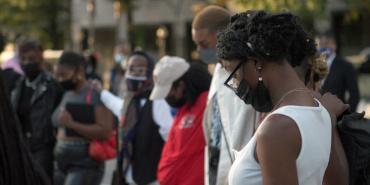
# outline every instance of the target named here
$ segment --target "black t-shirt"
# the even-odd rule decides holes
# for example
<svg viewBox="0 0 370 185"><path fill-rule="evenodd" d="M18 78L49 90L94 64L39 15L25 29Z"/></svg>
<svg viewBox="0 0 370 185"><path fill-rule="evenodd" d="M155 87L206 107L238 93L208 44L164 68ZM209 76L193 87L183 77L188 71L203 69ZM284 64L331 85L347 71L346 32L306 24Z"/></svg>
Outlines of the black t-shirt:
<svg viewBox="0 0 370 185"><path fill-rule="evenodd" d="M63 97L61 102L53 114L52 118L53 124L56 127L62 127L58 120L58 117L62 109L65 109L68 103L77 104L87 105L88 104L94 106L103 106L103 104L100 99L100 94L95 90L91 89L91 87L87 86L85 86L80 92L76 93L72 91L69 91L65 93ZM89 100L87 100L87 96L91 96ZM91 102L86 102L89 101Z"/></svg>
<svg viewBox="0 0 370 185"><path fill-rule="evenodd" d="M31 124L30 115L32 106L31 105L31 101L34 91L34 89L25 85L24 84L21 94L19 104L17 112L22 126L23 132L26 133L31 131Z"/></svg>

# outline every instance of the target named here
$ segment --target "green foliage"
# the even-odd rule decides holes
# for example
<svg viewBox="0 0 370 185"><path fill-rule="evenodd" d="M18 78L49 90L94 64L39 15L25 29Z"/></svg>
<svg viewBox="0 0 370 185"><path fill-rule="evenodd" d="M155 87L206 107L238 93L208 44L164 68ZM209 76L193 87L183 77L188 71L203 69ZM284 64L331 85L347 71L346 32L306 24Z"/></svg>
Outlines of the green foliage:
<svg viewBox="0 0 370 185"><path fill-rule="evenodd" d="M238 7L240 11L251 9L261 9L273 12L291 11L299 15L304 19L312 19L318 16L324 16L325 6L328 0L228 0L228 2L234 6Z"/></svg>
<svg viewBox="0 0 370 185"><path fill-rule="evenodd" d="M345 17L345 21L349 22L355 20L359 18L361 13L370 11L370 0L210 0L210 2L215 3L222 1L225 4L227 4L237 8L238 11L242 11L250 9L261 9L273 12L290 11L294 12L302 18L306 20L311 20L327 16L327 10L329 4L343 3L347 6Z"/></svg>
<svg viewBox="0 0 370 185"><path fill-rule="evenodd" d="M367 12L367 15L370 11L370 0L343 0L348 6L348 10L345 15L344 19L345 23L350 23L359 19L361 15L362 14Z"/></svg>
<svg viewBox="0 0 370 185"><path fill-rule="evenodd" d="M0 29L7 35L12 39L13 39L19 36L24 36L35 37L39 39L48 47L58 48L62 46L63 36L63 31L62 16L65 9L65 1L61 0L0 0Z"/></svg>

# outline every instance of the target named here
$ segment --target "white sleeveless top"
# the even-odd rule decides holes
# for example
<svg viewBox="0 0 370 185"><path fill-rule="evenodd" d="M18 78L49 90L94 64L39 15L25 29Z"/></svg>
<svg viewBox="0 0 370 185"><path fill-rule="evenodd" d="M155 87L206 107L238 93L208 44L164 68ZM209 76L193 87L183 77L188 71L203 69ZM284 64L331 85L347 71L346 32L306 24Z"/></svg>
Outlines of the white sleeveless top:
<svg viewBox="0 0 370 185"><path fill-rule="evenodd" d="M297 170L299 185L322 185L323 177L329 161L331 146L331 129L332 131L330 115L327 111L318 101L319 105L318 107L299 106L283 106L269 114L269 116L276 114L284 115L294 120L298 127L301 135L301 150L296 161ZM257 162L254 156L256 145L256 137L254 135L247 145L242 150L236 154L236 159L231 168L229 174L229 185L263 185L262 174L260 165Z"/></svg>

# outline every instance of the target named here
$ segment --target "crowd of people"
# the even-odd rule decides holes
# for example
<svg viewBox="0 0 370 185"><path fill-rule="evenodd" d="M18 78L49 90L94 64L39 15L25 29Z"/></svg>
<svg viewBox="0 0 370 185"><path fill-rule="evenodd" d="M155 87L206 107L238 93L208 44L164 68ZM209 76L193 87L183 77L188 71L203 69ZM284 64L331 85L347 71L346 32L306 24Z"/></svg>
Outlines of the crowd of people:
<svg viewBox="0 0 370 185"><path fill-rule="evenodd" d="M5 63L1 72L4 84L0 86L2 95L1 111L7 110L6 114L1 113L1 120L19 126L19 137L16 144L24 148L23 165L35 173L24 174L37 184L74 185L101 185L104 169L104 159L97 159L91 149L93 144L114 138L117 162L114 183L122 185L263 185L281 184L322 185L347 185L349 181L348 166L345 153L336 126L337 118L348 109L355 111L360 98L356 73L352 65L336 54L336 42L332 34L322 34L315 37L305 30L297 17L291 13L270 13L259 10L233 14L224 8L212 5L205 8L196 15L192 23L192 37L202 60L209 67L174 56L165 56L157 61L145 51L131 51L129 46L121 45L116 48L114 58L115 64L111 72L110 89L103 89L102 79L96 74L97 59L95 55L86 56L66 50L57 61L51 74L44 68L43 48L39 42L27 39L19 42L15 56Z"/></svg>

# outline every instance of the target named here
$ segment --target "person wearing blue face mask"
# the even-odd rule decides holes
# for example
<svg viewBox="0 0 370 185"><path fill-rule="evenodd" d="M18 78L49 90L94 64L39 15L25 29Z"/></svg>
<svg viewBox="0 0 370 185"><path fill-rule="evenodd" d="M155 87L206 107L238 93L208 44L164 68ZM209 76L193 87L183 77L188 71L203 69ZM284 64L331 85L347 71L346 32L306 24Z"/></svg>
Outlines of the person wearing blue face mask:
<svg viewBox="0 0 370 185"><path fill-rule="evenodd" d="M131 52L131 50L128 44L122 44L116 45L113 58L114 62L114 65L110 73L110 93L111 91L114 95L123 96L124 96L125 92L127 91L125 83L125 74L127 66L127 56L129 56Z"/></svg>
<svg viewBox="0 0 370 185"><path fill-rule="evenodd" d="M241 102L235 94L223 85L223 83L229 75L218 61L216 54L216 41L217 43L216 33L226 28L230 20L231 12L221 7L212 5L206 7L196 15L192 23L192 38L197 47L202 61L208 64L209 72L213 74L212 80L209 92L207 105L203 122L204 130L206 139L205 178L206 185L222 185L227 184L227 175L234 159L232 155L232 150L240 150L249 140L252 136L257 118L258 114L252 107Z"/></svg>
<svg viewBox="0 0 370 185"><path fill-rule="evenodd" d="M122 54L118 53L116 55L115 53L114 60L117 64L120 64L124 62L126 57Z"/></svg>
<svg viewBox="0 0 370 185"><path fill-rule="evenodd" d="M192 38L197 47L197 51L199 52L199 56L201 61L208 65L208 69L211 74L213 74L215 70L216 64L218 63L218 59L216 55L216 35L218 31L223 29L229 22L230 14L227 10L217 6L212 5L205 8L197 14L192 23Z"/></svg>
<svg viewBox="0 0 370 185"><path fill-rule="evenodd" d="M118 97L106 90L102 90L101 85L96 80L93 84L97 90L101 92L101 100L114 114L121 122L121 131L123 131L121 136L121 154L118 161L121 173L127 183L131 185L154 185L158 184L156 177L158 164L161 154L162 148L167 138L172 122L171 108L164 99L151 101L149 96L153 88L153 80L152 76L154 65L153 59L147 54L141 51L136 51L127 59L127 70L125 76L125 83L128 92L125 97Z"/></svg>
<svg viewBox="0 0 370 185"><path fill-rule="evenodd" d="M360 98L358 85L358 81L356 71L352 65L344 59L337 55L337 45L335 39L333 35L329 33L323 35L319 36L319 44L318 51L324 54L326 54L329 71L328 75L324 81L321 88L321 93L329 92L337 96L344 102L350 104L351 110L355 112ZM350 95L347 99L345 95L347 93Z"/></svg>

